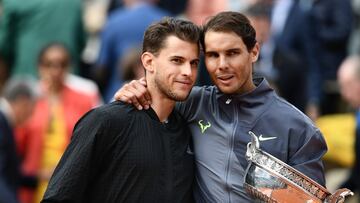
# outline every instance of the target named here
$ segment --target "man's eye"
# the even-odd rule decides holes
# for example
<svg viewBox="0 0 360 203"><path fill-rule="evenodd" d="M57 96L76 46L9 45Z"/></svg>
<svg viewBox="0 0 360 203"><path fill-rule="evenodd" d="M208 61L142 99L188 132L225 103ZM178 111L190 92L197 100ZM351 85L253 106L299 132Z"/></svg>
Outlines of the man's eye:
<svg viewBox="0 0 360 203"><path fill-rule="evenodd" d="M207 57L211 58L212 57L217 57L219 55L215 53L207 53L206 56Z"/></svg>
<svg viewBox="0 0 360 203"><path fill-rule="evenodd" d="M239 54L239 52L235 51L231 51L227 53L229 54L227 55L231 56Z"/></svg>
<svg viewBox="0 0 360 203"><path fill-rule="evenodd" d="M193 61L195 62L191 62L191 65L194 67L198 67L199 63L198 61Z"/></svg>
<svg viewBox="0 0 360 203"><path fill-rule="evenodd" d="M170 60L173 62L177 64L180 64L182 62L181 59L173 58L175 59Z"/></svg>

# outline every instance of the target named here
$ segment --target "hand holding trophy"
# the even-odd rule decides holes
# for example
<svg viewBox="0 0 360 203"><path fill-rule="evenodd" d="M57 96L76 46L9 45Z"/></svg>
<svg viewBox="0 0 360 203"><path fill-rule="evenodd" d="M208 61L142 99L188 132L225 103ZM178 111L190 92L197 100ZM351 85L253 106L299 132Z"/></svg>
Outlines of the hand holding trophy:
<svg viewBox="0 0 360 203"><path fill-rule="evenodd" d="M278 159L260 149L260 143L257 136L252 132L250 130L251 140L247 147L246 157L249 163L244 180L244 186L249 194L261 202L278 203L283 203L287 202L296 203L340 203L344 202L347 196L352 196L353 192L345 188L337 190L332 194L325 188L310 178Z"/></svg>

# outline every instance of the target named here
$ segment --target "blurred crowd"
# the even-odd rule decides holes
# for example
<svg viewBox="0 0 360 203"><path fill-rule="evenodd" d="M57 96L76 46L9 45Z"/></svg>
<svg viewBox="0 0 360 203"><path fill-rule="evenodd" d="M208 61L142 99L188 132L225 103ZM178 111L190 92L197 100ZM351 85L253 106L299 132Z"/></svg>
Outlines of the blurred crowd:
<svg viewBox="0 0 360 203"><path fill-rule="evenodd" d="M345 181L342 185L358 191L360 168L359 164L360 138L356 139L360 134L360 50L360 0L63 0L59 1L53 0L0 0L0 202L12 202L31 203L40 201L49 179L68 143L73 129L78 119L88 111L101 104L111 102L116 91L125 82L143 77L144 71L140 60L143 32L151 23L160 19L164 16L173 16L190 20L199 25L203 24L208 17L225 10L240 11L250 18L257 33L257 40L261 45L260 59L254 66L255 77L266 77L277 92L288 101L305 113L315 122L323 116L342 113L349 113L353 115L356 122L353 132L354 140L351 147L355 156L352 166L349 181ZM212 85L202 60L198 69L197 85Z"/></svg>

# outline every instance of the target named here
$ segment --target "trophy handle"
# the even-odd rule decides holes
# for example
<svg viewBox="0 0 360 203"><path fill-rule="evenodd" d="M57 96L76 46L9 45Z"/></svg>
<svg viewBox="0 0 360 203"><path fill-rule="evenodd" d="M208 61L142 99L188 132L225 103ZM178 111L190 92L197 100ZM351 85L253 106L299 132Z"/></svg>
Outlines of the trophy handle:
<svg viewBox="0 0 360 203"><path fill-rule="evenodd" d="M257 149L258 151L260 147L260 143L257 136L251 131L248 132L251 137L251 143L250 141L247 145L247 150L245 155L247 159L248 160L252 160L253 156L257 153Z"/></svg>
<svg viewBox="0 0 360 203"><path fill-rule="evenodd" d="M251 131L248 132L251 137L251 142L250 142L252 146L253 147L257 149L261 148L260 147L260 143L258 137Z"/></svg>
<svg viewBox="0 0 360 203"><path fill-rule="evenodd" d="M342 188L337 190L333 193L333 194L327 197L325 201L327 203L343 203L345 201L346 197L351 196L352 196L355 194L348 189L346 188Z"/></svg>

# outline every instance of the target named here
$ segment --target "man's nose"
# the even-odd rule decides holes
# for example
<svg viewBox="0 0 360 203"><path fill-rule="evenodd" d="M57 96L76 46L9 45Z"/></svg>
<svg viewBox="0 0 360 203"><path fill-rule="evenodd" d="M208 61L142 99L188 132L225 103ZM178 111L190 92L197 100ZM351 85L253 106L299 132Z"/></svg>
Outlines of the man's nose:
<svg viewBox="0 0 360 203"><path fill-rule="evenodd" d="M227 63L227 58L224 56L219 56L218 68L223 69L227 68L228 62Z"/></svg>
<svg viewBox="0 0 360 203"><path fill-rule="evenodd" d="M185 64L181 69L181 73L182 75L191 76L192 74L192 65L189 63Z"/></svg>

